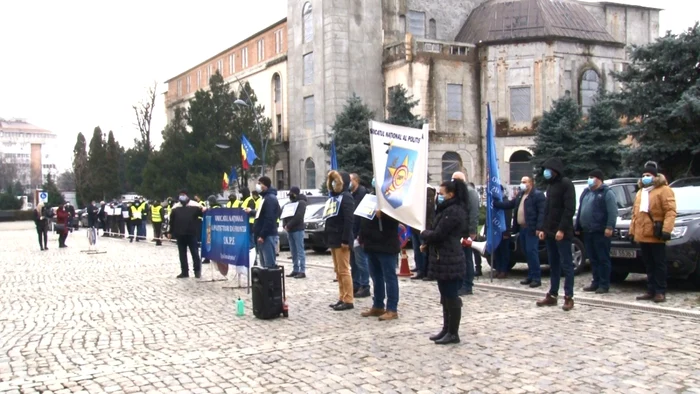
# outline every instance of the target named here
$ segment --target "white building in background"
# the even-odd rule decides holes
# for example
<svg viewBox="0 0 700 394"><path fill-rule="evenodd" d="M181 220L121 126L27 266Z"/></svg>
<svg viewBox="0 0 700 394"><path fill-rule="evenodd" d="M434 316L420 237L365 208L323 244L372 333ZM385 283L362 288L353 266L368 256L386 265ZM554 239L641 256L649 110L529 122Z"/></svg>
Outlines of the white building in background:
<svg viewBox="0 0 700 394"><path fill-rule="evenodd" d="M16 166L18 179L27 191L41 186L44 182L47 175L57 176L56 164L52 155L51 144L55 144L56 134L52 132L33 125L22 119L13 119L7 120L0 118L0 165L10 164Z"/></svg>

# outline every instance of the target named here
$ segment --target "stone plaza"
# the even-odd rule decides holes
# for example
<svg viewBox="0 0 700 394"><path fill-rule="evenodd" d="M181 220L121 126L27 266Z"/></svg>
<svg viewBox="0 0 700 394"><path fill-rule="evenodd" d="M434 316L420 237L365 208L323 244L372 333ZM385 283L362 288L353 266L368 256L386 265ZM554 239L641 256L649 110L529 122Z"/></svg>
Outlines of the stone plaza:
<svg viewBox="0 0 700 394"><path fill-rule="evenodd" d="M290 318L262 321L252 316L250 295L244 290L225 288L237 285L237 280L210 282L212 271L205 265L202 279L174 279L180 270L175 246L154 247L151 243L131 244L122 240L100 238L96 247L102 254L89 254L85 229L70 234L67 249L58 250L55 233L50 235L49 251L39 251L32 223L2 223L0 229L2 240L0 282L0 392L15 393L340 393L550 393L700 393L700 346L696 337L700 313L695 310L697 294L680 284L672 284L668 303L662 307L632 301L644 288L644 281L636 276L603 298L580 293L587 275L577 277L576 309L567 313L558 308L537 308L533 302L546 291L547 282L537 291L513 291L523 274L520 264L510 280L495 282L481 278L473 296L465 297L459 345L438 347L426 338L439 329L441 314L435 282L400 280L399 320L386 322L360 317L360 312L371 304L371 298L357 300L354 311L332 312L327 305L338 298L329 255L309 255L308 279L286 281ZM236 317L235 302L239 296L246 302L246 315ZM288 269L288 251L282 251L280 258Z"/></svg>

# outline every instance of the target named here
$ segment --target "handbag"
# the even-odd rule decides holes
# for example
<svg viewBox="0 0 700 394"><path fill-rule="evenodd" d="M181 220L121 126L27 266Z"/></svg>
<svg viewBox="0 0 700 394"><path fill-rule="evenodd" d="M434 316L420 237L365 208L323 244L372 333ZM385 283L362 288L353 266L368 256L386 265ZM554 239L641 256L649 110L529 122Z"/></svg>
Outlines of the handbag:
<svg viewBox="0 0 700 394"><path fill-rule="evenodd" d="M61 233L65 232L66 226L65 228L65 224L55 224L54 227L54 232L59 233Z"/></svg>

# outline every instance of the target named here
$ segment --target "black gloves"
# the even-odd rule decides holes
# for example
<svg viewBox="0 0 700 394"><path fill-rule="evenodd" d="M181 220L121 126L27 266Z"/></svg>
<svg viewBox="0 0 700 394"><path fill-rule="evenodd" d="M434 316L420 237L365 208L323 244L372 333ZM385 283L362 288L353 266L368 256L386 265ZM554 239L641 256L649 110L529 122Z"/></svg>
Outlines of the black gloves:
<svg viewBox="0 0 700 394"><path fill-rule="evenodd" d="M634 242L634 237L633 235L629 235L628 238L630 241L630 242Z"/></svg>
<svg viewBox="0 0 700 394"><path fill-rule="evenodd" d="M662 236L661 239L665 241L667 241L671 240L671 234L667 232L662 232Z"/></svg>

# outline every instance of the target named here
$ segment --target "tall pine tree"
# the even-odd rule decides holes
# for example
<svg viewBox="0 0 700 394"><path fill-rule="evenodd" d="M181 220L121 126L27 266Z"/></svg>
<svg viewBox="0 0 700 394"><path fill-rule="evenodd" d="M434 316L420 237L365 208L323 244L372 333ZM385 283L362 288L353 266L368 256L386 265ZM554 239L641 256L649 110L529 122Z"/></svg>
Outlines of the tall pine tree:
<svg viewBox="0 0 700 394"><path fill-rule="evenodd" d="M561 159L567 171L565 175L571 177L569 170L569 166L576 165L571 158L571 152L575 149L578 142L576 134L580 130L581 122L581 113L577 104L570 97L564 97L555 102L551 110L544 113L535 136L533 150L534 156L532 160L533 164L539 169L545 160L552 157L557 157ZM538 171L536 182L539 185L543 185L541 171Z"/></svg>
<svg viewBox="0 0 700 394"><path fill-rule="evenodd" d="M110 199L119 197L123 191L119 182L119 165L120 147L118 143L115 139L112 131L109 131L106 146L105 164L104 175L106 181L105 198Z"/></svg>
<svg viewBox="0 0 700 394"><path fill-rule="evenodd" d="M45 182L42 187L43 191L48 192L48 200L45 206L51 207L55 207L65 202L65 198L63 194L61 194L57 185L54 181L50 173L46 177Z"/></svg>
<svg viewBox="0 0 700 394"><path fill-rule="evenodd" d="M577 141L571 156L571 162L567 168L570 172L569 176L580 179L587 178L590 171L596 168L601 169L607 178L623 175L622 162L623 153L628 148L621 144L624 136L620 129L619 119L605 91L601 89L593 105L590 109L588 118L584 119L581 131L576 133Z"/></svg>
<svg viewBox="0 0 700 394"><path fill-rule="evenodd" d="M83 206L90 197L87 194L90 188L88 166L88 157L86 147L86 140L83 134L79 133L74 147L73 170L75 176L76 194L76 198L78 206Z"/></svg>
<svg viewBox="0 0 700 394"><path fill-rule="evenodd" d="M402 126L416 128L421 128L425 122L425 120L419 116L413 114L413 109L419 104L419 100L414 100L412 95L410 96L407 95L408 91L403 85L398 85L398 86L389 90L387 107L388 117L385 123Z"/></svg>
<svg viewBox="0 0 700 394"><path fill-rule="evenodd" d="M375 114L357 95L353 94L347 101L342 112L338 113L332 131L328 135L330 140L335 139L336 153L339 169L351 173L357 173L365 185L369 185L373 176L372 159L368 126L368 122L374 118ZM330 143L320 143L318 146L330 153ZM325 190L325 176L320 189Z"/></svg>
<svg viewBox="0 0 700 394"><path fill-rule="evenodd" d="M107 197L107 192L109 179L105 178L104 174L107 169L105 143L102 132L99 126L94 129L89 146L88 161L88 175L90 187L87 193L88 199L83 203L88 203L92 200L99 201Z"/></svg>

